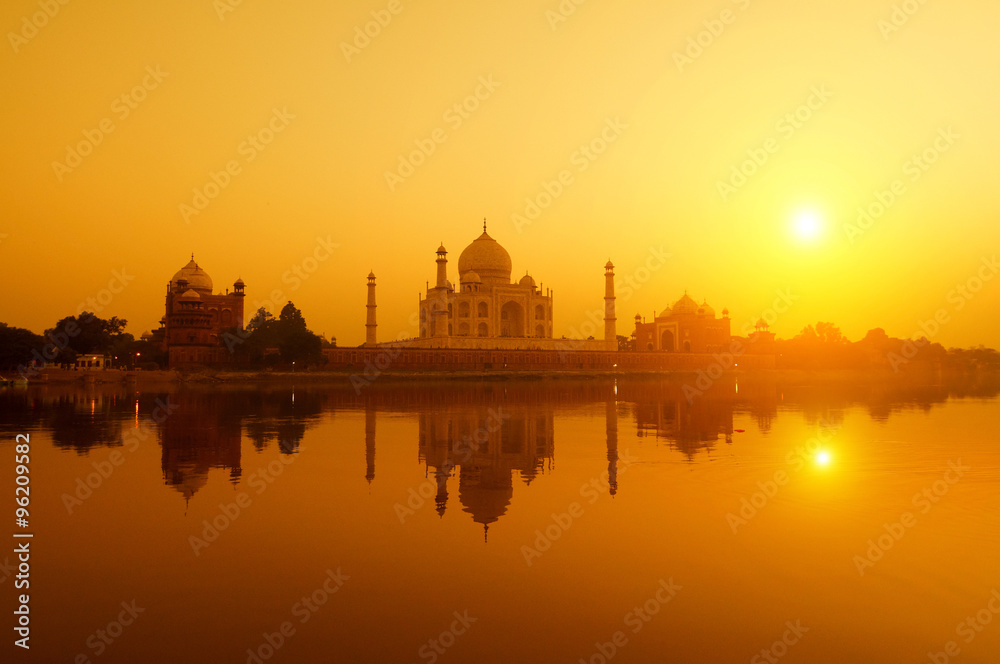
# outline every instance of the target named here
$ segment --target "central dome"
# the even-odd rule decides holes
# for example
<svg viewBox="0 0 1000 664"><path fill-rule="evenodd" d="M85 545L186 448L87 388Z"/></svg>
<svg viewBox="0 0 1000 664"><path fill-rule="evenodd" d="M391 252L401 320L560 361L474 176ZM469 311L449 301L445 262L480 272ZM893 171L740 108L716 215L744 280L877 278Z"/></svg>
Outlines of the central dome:
<svg viewBox="0 0 1000 664"><path fill-rule="evenodd" d="M671 307L673 314L696 314L698 309L697 303L685 292L684 295Z"/></svg>
<svg viewBox="0 0 1000 664"><path fill-rule="evenodd" d="M485 283L509 284L511 275L512 263L508 252L484 231L479 237L463 250L459 258L458 267L460 277L471 271L477 273Z"/></svg>
<svg viewBox="0 0 1000 664"><path fill-rule="evenodd" d="M177 286L179 281L183 280L187 281L187 288L192 289L200 293L212 294L213 282L209 275L202 269L197 264L192 257L188 264L179 270L172 278L170 284L172 288Z"/></svg>

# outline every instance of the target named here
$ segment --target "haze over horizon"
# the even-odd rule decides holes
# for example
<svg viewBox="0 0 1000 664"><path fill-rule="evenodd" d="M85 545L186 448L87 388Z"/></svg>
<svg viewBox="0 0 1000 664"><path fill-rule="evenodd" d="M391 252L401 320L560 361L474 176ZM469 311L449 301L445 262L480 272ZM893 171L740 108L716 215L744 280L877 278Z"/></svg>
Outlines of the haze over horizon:
<svg viewBox="0 0 1000 664"><path fill-rule="evenodd" d="M997 203L991 191L1000 176L1000 142L997 34L1000 6L982 1L961 4L849 0L820 6L784 1L571 3L556 0L462 5L400 1L272 4L218 0L175 6L96 5L15 0L0 8L7 44L0 68L9 92L0 109L7 131L0 200L0 276L7 285L0 321L41 332L105 289L120 271L135 278L97 314L127 318L134 336L158 326L166 283L193 253L220 292L240 277L247 283L246 320L268 300L275 315L291 299L314 330L350 347L364 341L365 277L371 269L378 277L379 340L412 333L416 296L435 275L435 249L444 242L454 283L460 252L482 232L482 222L513 259L513 279L527 272L555 294L555 336L569 335L602 306L604 262L639 285L618 291L618 334L629 335L637 311L648 319L685 293L732 313L734 335L789 291L796 300L771 328L785 339L818 320L834 322L853 341L875 326L898 338L922 335L920 324L943 310L948 317L932 340L948 346L1000 345Z"/></svg>

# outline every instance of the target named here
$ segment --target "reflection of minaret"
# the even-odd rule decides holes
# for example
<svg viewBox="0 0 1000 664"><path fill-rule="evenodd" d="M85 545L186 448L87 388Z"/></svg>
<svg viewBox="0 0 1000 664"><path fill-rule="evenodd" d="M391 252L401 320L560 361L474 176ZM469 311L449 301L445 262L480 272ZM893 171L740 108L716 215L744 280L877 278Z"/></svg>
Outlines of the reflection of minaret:
<svg viewBox="0 0 1000 664"><path fill-rule="evenodd" d="M618 424L617 405L615 401L609 400L606 404L606 418L608 475L609 489L610 495L614 496L617 492L617 473L618 451Z"/></svg>
<svg viewBox="0 0 1000 664"><path fill-rule="evenodd" d="M437 491L435 501L436 507L436 511L441 518L446 509L448 499L447 482L450 476L449 467L437 467L435 470L435 480L437 484Z"/></svg>
<svg viewBox="0 0 1000 664"><path fill-rule="evenodd" d="M375 426L376 412L373 405L370 402L365 404L365 434L366 456L366 480L370 486L375 476Z"/></svg>

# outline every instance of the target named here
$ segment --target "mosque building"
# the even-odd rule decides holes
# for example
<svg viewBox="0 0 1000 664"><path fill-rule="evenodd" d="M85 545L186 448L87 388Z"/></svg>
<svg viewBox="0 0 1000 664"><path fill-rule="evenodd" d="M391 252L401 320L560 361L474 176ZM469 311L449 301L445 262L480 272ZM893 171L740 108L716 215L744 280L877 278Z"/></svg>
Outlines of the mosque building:
<svg viewBox="0 0 1000 664"><path fill-rule="evenodd" d="M219 364L228 361L228 351L221 339L223 330L234 327L242 329L244 320L245 283L237 278L231 293L227 287L224 294L213 294L213 280L196 262L192 253L191 260L176 273L167 285L165 300L165 314L161 322L162 342L170 367Z"/></svg>
<svg viewBox="0 0 1000 664"><path fill-rule="evenodd" d="M448 253L443 244L437 249L435 286L427 284L426 293L419 298L419 333L417 338L403 342L411 348L458 349L539 349L558 350L566 343L553 338L553 291L545 288L527 273L516 281L512 280L512 260L507 250L488 234L484 220L482 234L464 249L458 259L458 287L448 277ZM574 350L617 350L614 307L614 265L609 261L605 267L604 339L574 340ZM366 347L377 347L376 333L375 274L368 274L368 294Z"/></svg>
<svg viewBox="0 0 1000 664"><path fill-rule="evenodd" d="M699 305L685 291L684 295L672 305L655 315L652 321L647 323L638 313L635 317L635 329L634 333L635 351L659 351L677 353L694 353L699 354L719 352L728 348L731 341L731 329L728 309L723 309L721 318L717 318L714 310L706 301Z"/></svg>

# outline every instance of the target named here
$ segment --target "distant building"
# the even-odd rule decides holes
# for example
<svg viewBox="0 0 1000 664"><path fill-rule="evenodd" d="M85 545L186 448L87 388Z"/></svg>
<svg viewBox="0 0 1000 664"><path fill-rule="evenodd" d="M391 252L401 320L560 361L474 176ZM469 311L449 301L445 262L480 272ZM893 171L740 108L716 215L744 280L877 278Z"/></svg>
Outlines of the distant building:
<svg viewBox="0 0 1000 664"><path fill-rule="evenodd" d="M110 369L112 365L111 357L103 354L83 354L76 357L75 361L72 366L73 370L90 371Z"/></svg>
<svg viewBox="0 0 1000 664"><path fill-rule="evenodd" d="M173 368L188 365L206 365L219 364L228 360L228 351L221 339L223 330L234 327L243 329L245 285L242 279L237 279L230 294L228 288L224 294L213 294L213 282L209 275L196 263L193 254L191 260L175 274L167 285L164 317L161 321L163 350L168 354L168 365Z"/></svg>
<svg viewBox="0 0 1000 664"><path fill-rule="evenodd" d="M705 302L699 306L686 292L681 298L655 316L651 322L645 322L638 313L635 318L635 329L634 333L635 349L639 351L657 351L675 353L713 353L728 349L731 339L731 327L727 309L723 310L721 319L716 317L714 309Z"/></svg>

